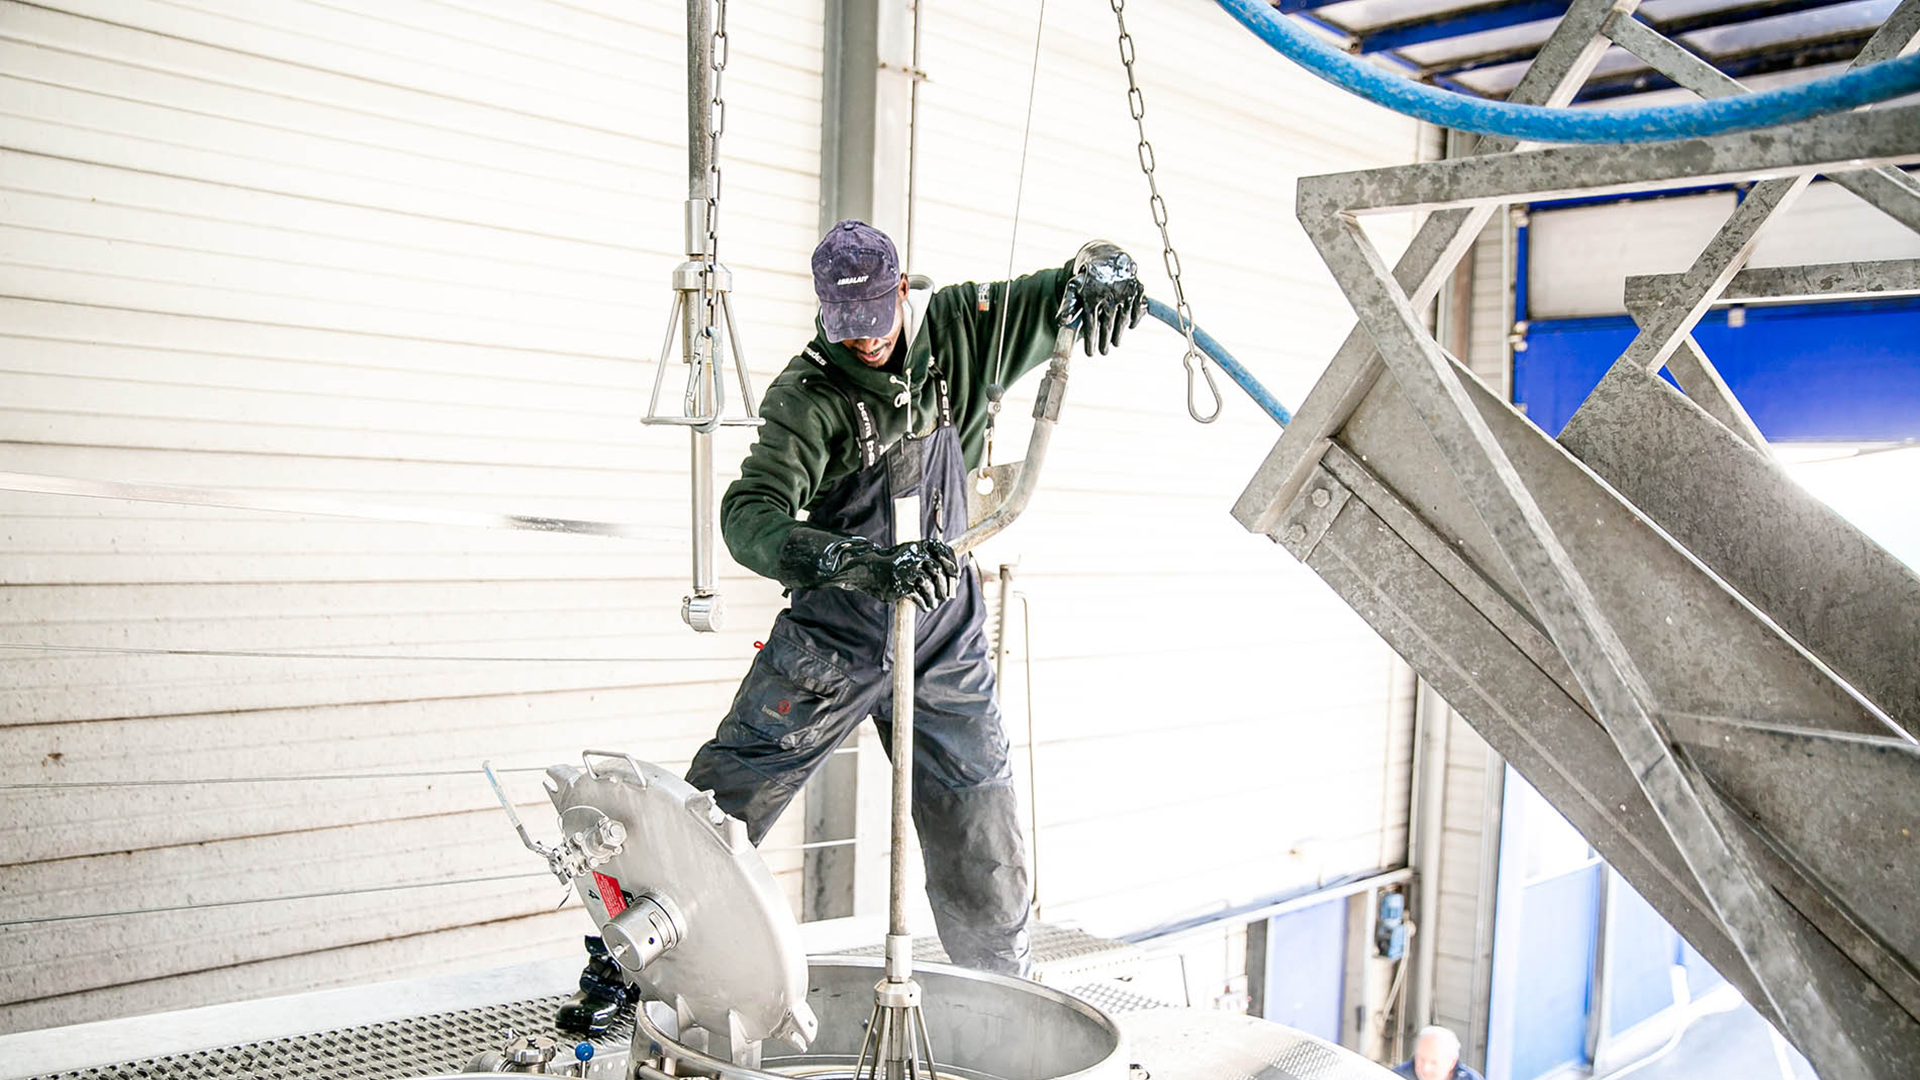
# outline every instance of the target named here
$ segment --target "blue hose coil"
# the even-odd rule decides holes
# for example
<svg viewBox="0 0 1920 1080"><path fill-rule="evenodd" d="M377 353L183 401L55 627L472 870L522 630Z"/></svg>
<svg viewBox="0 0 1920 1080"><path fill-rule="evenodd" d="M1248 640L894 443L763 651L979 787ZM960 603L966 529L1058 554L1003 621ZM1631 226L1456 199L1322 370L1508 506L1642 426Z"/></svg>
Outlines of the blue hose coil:
<svg viewBox="0 0 1920 1080"><path fill-rule="evenodd" d="M1269 415L1283 428L1291 422L1292 414L1273 394L1214 339L1196 324L1193 328L1194 343L1211 359ZM1174 309L1159 301L1149 298L1147 302L1149 314L1178 332L1183 332L1180 317Z"/></svg>
<svg viewBox="0 0 1920 1080"><path fill-rule="evenodd" d="M1836 113L1920 91L1920 53L1772 90L1667 106L1620 109L1551 108L1480 99L1422 84L1381 70L1325 44L1263 0L1215 0L1227 13L1274 49L1326 81L1396 112L1456 130L1547 143L1644 143L1735 133Z"/></svg>

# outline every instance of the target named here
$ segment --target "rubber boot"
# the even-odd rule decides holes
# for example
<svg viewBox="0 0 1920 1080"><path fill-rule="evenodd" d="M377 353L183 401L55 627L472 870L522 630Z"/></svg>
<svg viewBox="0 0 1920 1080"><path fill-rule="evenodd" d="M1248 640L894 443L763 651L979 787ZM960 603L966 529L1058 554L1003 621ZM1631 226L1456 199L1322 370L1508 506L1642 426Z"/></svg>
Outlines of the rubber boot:
<svg viewBox="0 0 1920 1080"><path fill-rule="evenodd" d="M590 1036L602 1034L610 1027L622 1009L637 998L637 989L625 983L620 968L607 952L603 940L596 936L587 936L585 942L589 959L579 979L579 991L557 1008L554 1022L557 1029L571 1035Z"/></svg>

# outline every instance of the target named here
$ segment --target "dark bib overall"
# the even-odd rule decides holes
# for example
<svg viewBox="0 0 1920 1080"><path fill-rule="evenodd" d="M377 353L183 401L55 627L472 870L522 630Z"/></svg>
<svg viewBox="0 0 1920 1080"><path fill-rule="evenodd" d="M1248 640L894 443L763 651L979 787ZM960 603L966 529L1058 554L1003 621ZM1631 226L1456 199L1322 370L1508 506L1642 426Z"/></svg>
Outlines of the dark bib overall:
<svg viewBox="0 0 1920 1080"><path fill-rule="evenodd" d="M984 630L985 608L978 571L968 560L956 596L918 616L912 809L923 853L929 897L942 943L954 962L989 971L1024 974L1028 959L1027 924L1030 886L1009 760ZM756 845L813 773L867 715L873 715L883 746L891 745L891 605L850 590L795 590L789 610L781 612L713 739L699 750L685 778L696 788L714 790L720 808L744 820ZM937 373L941 416L931 433L880 449L864 401L829 380L819 388L845 398L855 410L863 466L825 491L810 512L809 524L890 545L896 542L895 499L919 494L920 536L953 539L966 529L964 452L951 418L946 382Z"/></svg>

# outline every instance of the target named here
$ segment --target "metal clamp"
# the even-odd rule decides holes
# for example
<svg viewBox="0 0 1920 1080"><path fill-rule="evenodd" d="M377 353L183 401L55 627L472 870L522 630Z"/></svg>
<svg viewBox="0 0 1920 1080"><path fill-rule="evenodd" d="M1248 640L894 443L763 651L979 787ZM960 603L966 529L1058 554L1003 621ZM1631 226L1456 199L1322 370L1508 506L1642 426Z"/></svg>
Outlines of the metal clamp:
<svg viewBox="0 0 1920 1080"><path fill-rule="evenodd" d="M729 426L758 427L766 422L756 413L755 396L731 305L731 274L725 267L691 259L676 267L671 277L674 294L644 423L651 426L684 426L705 433ZM680 356L690 366L679 415L662 415L660 405L668 359L673 354L675 329L681 332ZM724 358L731 355L745 415L726 416ZM708 289L716 295L721 320L712 326L696 320ZM712 276L711 286L706 279L710 268Z"/></svg>
<svg viewBox="0 0 1920 1080"><path fill-rule="evenodd" d="M1223 398L1213 374L1207 363L1205 355L1192 343L1190 338L1189 347L1183 359L1187 382L1186 405L1191 418L1202 424L1209 424L1217 420L1224 406ZM1195 408L1196 370L1203 379L1213 400L1212 412L1203 415Z"/></svg>

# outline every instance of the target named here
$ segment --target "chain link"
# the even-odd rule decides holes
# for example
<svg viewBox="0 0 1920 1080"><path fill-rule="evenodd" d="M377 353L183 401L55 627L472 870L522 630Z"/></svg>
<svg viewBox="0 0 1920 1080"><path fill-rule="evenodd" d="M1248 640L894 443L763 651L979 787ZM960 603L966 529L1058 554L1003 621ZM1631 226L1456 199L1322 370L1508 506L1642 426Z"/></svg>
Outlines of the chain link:
<svg viewBox="0 0 1920 1080"><path fill-rule="evenodd" d="M1128 80L1127 101L1138 132L1137 159L1149 186L1151 214L1163 242L1163 262L1174 292L1175 306L1188 345L1182 362L1187 374L1187 408L1191 417L1199 423L1212 423L1220 414L1224 403L1204 354L1195 342L1193 313L1184 291L1181 261L1170 237L1168 205L1157 188L1156 174L1157 159L1144 127L1145 102L1134 68L1136 53L1134 41L1127 29L1124 18L1125 0L1109 0L1118 25L1118 49ZM1203 378L1214 402L1212 412L1203 415L1195 407L1196 373Z"/></svg>
<svg viewBox="0 0 1920 1080"><path fill-rule="evenodd" d="M702 289L704 305L704 335L709 345L709 356L717 371L719 356L720 291L718 287L718 213L722 182L720 159L720 141L725 128L725 101L722 91L722 77L728 61L729 38L726 27L727 0L717 0L717 10L710 41L709 65L712 73L707 131L709 166L706 188L706 257L702 270Z"/></svg>

